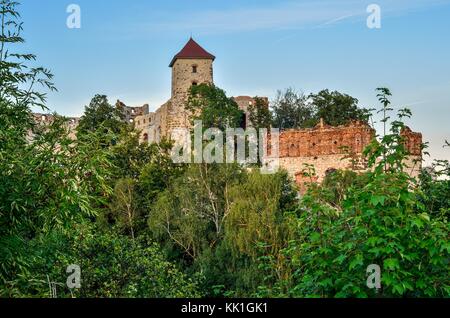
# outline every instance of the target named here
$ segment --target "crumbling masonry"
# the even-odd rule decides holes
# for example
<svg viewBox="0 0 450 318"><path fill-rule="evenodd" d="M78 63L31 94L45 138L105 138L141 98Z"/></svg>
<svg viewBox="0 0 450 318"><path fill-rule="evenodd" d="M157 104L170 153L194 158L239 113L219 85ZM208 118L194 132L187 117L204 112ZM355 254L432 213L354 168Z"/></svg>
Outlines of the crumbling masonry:
<svg viewBox="0 0 450 318"><path fill-rule="evenodd" d="M279 161L280 167L286 169L302 190L306 182L316 181L321 182L328 172L338 169L350 169L356 171L367 171L367 165L362 156L362 151L375 136L375 130L365 123L355 122L345 126L332 127L325 125L321 122L315 128L307 129L281 131L279 138ZM149 105L134 107L128 106L118 100L115 106L121 109L126 121L134 123L135 127L141 131L140 142L160 142L164 137L175 141L185 137L178 135L180 129L190 128L189 114L185 107L190 86L205 83L213 84L213 64L215 57L204 49L191 38L180 52L174 56L170 64L172 71L172 81L171 98L154 112L149 112ZM413 132L408 128L402 132L406 141L406 146L410 154L407 164L412 175L417 176L421 168L421 153L422 134ZM248 107L254 103L254 99L248 96L233 97L239 107L245 114L245 127L252 126L249 120ZM313 165L316 173L313 177L304 174L305 165ZM45 116L40 114L36 117L38 121ZM77 123L79 119L72 119L73 124Z"/></svg>

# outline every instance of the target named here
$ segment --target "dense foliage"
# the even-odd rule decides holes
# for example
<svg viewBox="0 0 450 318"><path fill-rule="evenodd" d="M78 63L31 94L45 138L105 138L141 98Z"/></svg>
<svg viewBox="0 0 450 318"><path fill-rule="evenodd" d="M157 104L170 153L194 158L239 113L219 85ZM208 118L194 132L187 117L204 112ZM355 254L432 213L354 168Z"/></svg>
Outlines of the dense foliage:
<svg viewBox="0 0 450 318"><path fill-rule="evenodd" d="M122 169L123 176L136 175L134 161L141 160L144 149L136 143L127 143L128 139L133 138L132 131L125 127L120 131L110 123L116 118L107 114L115 109L109 108L105 97L96 95L88 108L76 140L69 138L69 130L66 119L57 116L49 126L42 127L34 123L30 108L38 105L45 110L45 94L35 91L35 84L41 84L53 90L50 71L40 68L28 68L25 62L35 59L33 55L10 54L13 45L24 41L20 37L21 25L17 20L16 2L1 0L0 5L2 28L0 54L0 71L1 77L0 98L0 296L18 297L31 296L49 297L54 281L58 291L56 296L103 296L174 297L199 295L195 284L174 265L168 262L158 246L142 237L135 240L114 229L112 220L106 227L100 216L108 214L110 203L124 199L116 193L123 182L114 187L118 169ZM83 273L83 289L70 291L65 287L66 267L72 264L81 265ZM122 222L123 206L117 203L111 211L116 213L118 223ZM145 156L145 162L150 164L160 161L156 156L163 157L162 153L153 150L154 157ZM121 144L128 144L131 149L123 150ZM162 175L165 168L161 167Z"/></svg>
<svg viewBox="0 0 450 318"><path fill-rule="evenodd" d="M306 95L302 93L298 93L290 87L284 91L278 91L275 99L272 103L273 117L273 126L280 129L303 128L308 128L313 127L319 123L321 119L327 124L333 126L344 125L356 120L367 122L370 114L371 109L361 108L358 105L358 100L351 96L335 91L323 90L315 94Z"/></svg>

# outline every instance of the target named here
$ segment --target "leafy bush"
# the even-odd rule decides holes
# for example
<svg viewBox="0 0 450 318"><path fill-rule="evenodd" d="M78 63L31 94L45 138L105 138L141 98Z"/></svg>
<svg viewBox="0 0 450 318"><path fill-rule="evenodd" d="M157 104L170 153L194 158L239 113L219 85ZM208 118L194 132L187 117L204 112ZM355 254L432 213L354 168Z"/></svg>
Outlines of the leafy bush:
<svg viewBox="0 0 450 318"><path fill-rule="evenodd" d="M2 296L37 297L50 297L49 288L49 282L56 282L57 297L137 297L144 298L161 297L165 298L178 297L196 297L200 296L195 283L173 265L167 261L157 245L141 237L138 241L111 231L104 232L89 225L75 226L69 234L56 231L43 235L23 244L22 248L27 252L29 262L27 268L17 274L17 278L2 289ZM81 289L69 290L66 285L67 274L66 269L69 264L79 265L81 269Z"/></svg>
<svg viewBox="0 0 450 318"><path fill-rule="evenodd" d="M409 114L408 110L400 110L398 120L393 122L390 133L383 136L380 141L374 140L365 151L372 171L362 175L353 175L354 179L348 182L345 177L346 173L339 172L321 186L313 186L303 198L295 219L294 236L288 248L281 251L287 260L285 265L291 268L292 275L284 279L278 280L274 286L261 286L260 295L271 295L301 297L450 297L450 286L448 281L450 244L448 240L449 228L446 216L439 214L433 214L421 200L423 193L416 180L405 172L405 159L408 154L405 148L401 132L404 126L401 118ZM369 264L377 264L382 268L381 279L382 290L373 291L366 286L366 270ZM391 94L384 88L379 95L385 110L390 103L387 98ZM269 270L269 278L274 272L273 257L265 260L264 264ZM340 184L343 180L345 185Z"/></svg>

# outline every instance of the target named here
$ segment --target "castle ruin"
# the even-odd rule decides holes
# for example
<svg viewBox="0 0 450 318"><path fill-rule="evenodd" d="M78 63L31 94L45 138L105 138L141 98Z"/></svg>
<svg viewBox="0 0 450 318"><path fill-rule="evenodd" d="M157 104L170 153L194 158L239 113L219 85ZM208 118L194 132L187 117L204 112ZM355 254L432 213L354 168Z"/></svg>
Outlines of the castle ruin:
<svg viewBox="0 0 450 318"><path fill-rule="evenodd" d="M279 166L287 171L302 189L305 182L316 181L320 183L329 172L338 169L349 169L355 171L367 171L367 165L362 156L363 150L375 136L375 130L366 123L354 122L347 125L335 127L329 126L321 122L316 127L308 129L296 129L280 131L279 139ZM191 127L189 112L185 108L191 86L205 83L213 85L213 63L216 58L191 38L179 53L174 56L169 65L172 71L171 98L154 112L149 112L149 105L131 107L120 101L116 102L116 107L121 109L124 119L128 122L133 123L140 132L140 142L158 143L165 138L176 142L185 137L178 132ZM421 168L421 152L422 135L407 128L402 133L405 138L406 147L410 155L407 165L411 167L411 175L417 176ZM256 102L252 97L246 96L233 97L245 116L244 127L251 127L248 108ZM316 173L314 177L305 177L304 171L305 165L314 166ZM39 114L37 120L42 117L46 115ZM72 119L75 123L78 119Z"/></svg>

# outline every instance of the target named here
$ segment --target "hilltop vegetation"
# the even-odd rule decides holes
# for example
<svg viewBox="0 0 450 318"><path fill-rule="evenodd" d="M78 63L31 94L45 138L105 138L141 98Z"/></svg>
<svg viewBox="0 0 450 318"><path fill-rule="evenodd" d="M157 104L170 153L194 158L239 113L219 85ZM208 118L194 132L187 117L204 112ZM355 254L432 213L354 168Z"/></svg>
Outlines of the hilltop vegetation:
<svg viewBox="0 0 450 318"><path fill-rule="evenodd" d="M49 282L57 282L57 297L342 297L450 297L449 254L450 166L447 160L436 161L432 170L424 171L418 180L409 177L403 164L406 153L400 132L404 125L402 120L410 111L400 110L386 133L368 146L364 152L373 170L362 174L346 171L331 172L322 184L312 184L305 195L299 196L295 185L284 170L269 176L236 164L174 164L169 156L171 143L139 144L139 133L131 126L123 123L104 95L95 95L81 120L76 140L71 139L63 117L59 117L45 130L35 126L31 112L32 107L46 108L46 96L36 84L54 91L51 72L44 68L29 68L28 63L35 60L34 55L12 54L22 41L16 3L8 0L0 0L0 12L3 22L0 53L0 297L49 297ZM325 90L311 97L312 104L304 103L301 96L289 90L279 96L270 113L259 101L251 113L256 126L263 127L279 122L282 128L309 127L322 117L331 125L339 125L353 119L368 120L369 110L359 108L355 99L347 95ZM206 128L217 124L223 128L238 123L238 107L218 87L199 85L191 91L190 107L198 107ZM71 263L81 266L81 289L70 290L66 285L66 269ZM366 267L377 263L382 269L380 290L368 289ZM389 112L390 90L378 89L382 110ZM314 167L305 167L305 176L314 174ZM36 132L33 142L27 140L29 130ZM218 100L226 101L228 107L222 108Z"/></svg>

